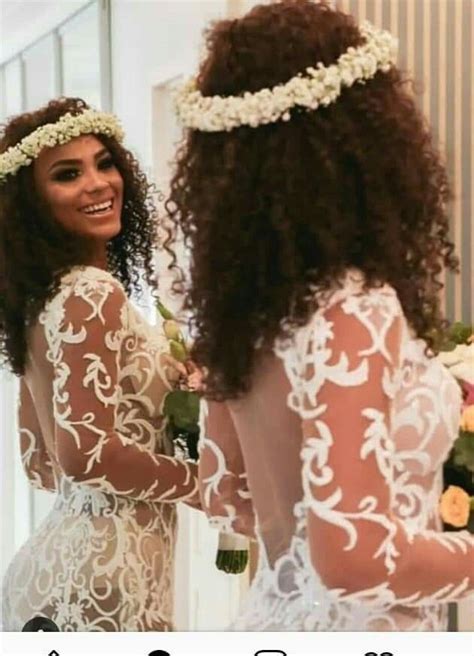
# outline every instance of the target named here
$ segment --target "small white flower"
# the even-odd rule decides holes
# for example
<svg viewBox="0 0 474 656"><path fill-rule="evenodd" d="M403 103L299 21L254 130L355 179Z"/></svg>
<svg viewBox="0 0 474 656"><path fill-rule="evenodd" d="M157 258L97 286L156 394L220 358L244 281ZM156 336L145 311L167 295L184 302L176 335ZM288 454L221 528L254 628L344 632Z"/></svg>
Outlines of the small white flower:
<svg viewBox="0 0 474 656"><path fill-rule="evenodd" d="M21 167L30 165L33 161L45 147L52 147L66 143L83 134L100 133L115 137L119 142L123 141L124 133L117 118L113 115L89 109L78 115L65 114L55 123L41 126L18 143L0 155L0 185L8 175L14 175Z"/></svg>
<svg viewBox="0 0 474 656"><path fill-rule="evenodd" d="M366 20L360 28L361 35L365 38L365 43L357 48L351 47L339 57L338 62L327 67L320 61L314 67L307 67L305 74L299 73L285 84L280 84L271 89L263 89L253 93L247 91L241 96L224 97L220 96L204 97L197 89L197 79L190 79L176 94L175 102L178 119L186 127L203 131L229 131L238 126L247 125L253 127L281 120L289 120L291 109L296 106L314 110L321 105L326 106L337 100L344 86L349 87L356 82L363 84L374 76L378 70L386 72L395 64L398 42L389 32L377 29Z"/></svg>

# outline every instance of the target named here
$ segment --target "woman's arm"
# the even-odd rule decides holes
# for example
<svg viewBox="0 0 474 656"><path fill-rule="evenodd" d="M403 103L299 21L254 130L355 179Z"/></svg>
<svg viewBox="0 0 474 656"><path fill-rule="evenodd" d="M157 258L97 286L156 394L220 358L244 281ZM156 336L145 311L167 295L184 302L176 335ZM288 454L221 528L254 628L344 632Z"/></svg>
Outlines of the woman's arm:
<svg viewBox="0 0 474 656"><path fill-rule="evenodd" d="M430 530L417 530L415 523L393 515L391 511L395 504L408 506L417 499L414 481L404 479L405 473L397 468L391 430L392 397L403 373L399 365L401 336L404 320L396 298L387 297L378 289L365 295L352 297L332 307L312 325L307 336L309 358L302 382L304 400L299 412L303 420L304 442L302 451L305 498L308 511L308 532L313 565L328 588L342 590L344 595L363 591L382 596L387 601L410 605L428 604L459 599L474 591L474 537L466 532L442 533ZM413 432L419 430L415 407Z"/></svg>
<svg viewBox="0 0 474 656"><path fill-rule="evenodd" d="M199 462L199 482L203 509L210 519L210 523L224 532L243 534L251 538L255 538L255 517L250 492L248 488L244 461L237 434L229 411L225 403L211 401L203 402L201 417L201 448Z"/></svg>
<svg viewBox="0 0 474 656"><path fill-rule="evenodd" d="M25 381L22 377L20 383L18 418L21 458L24 469L33 487L42 490L55 491L55 482L52 464L46 448L33 400Z"/></svg>
<svg viewBox="0 0 474 656"><path fill-rule="evenodd" d="M154 454L136 442L133 437L121 433L117 428L117 408L121 391L118 383L120 354L122 347L127 348L125 324L128 309L126 296L120 285L109 274L104 274L106 280L93 282L94 288L85 293L79 284L64 302L63 320L57 334L49 337L55 373L54 386L54 411L56 423L56 457L65 474L74 480L106 492L142 500L171 503L198 498L197 466L165 455Z"/></svg>

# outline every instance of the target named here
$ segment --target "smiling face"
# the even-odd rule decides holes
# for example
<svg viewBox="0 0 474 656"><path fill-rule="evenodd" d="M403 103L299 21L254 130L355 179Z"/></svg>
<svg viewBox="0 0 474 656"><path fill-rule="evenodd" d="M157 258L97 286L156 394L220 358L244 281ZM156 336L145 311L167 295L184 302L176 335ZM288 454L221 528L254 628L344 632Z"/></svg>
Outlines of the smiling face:
<svg viewBox="0 0 474 656"><path fill-rule="evenodd" d="M82 135L63 145L52 148L45 148L34 162L34 178L37 191L49 210L53 218L69 232L91 240L97 244L97 256L103 263L106 251L106 243L120 232L123 197L123 179L106 147L94 135Z"/></svg>

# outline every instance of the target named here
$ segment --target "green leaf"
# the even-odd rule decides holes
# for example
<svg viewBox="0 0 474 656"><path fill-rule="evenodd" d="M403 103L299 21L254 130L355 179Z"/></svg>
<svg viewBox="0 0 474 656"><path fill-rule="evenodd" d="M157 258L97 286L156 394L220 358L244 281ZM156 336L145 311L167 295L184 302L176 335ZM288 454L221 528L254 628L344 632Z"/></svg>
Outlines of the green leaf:
<svg viewBox="0 0 474 656"><path fill-rule="evenodd" d="M451 327L449 333L449 338L457 344L465 344L472 333L472 326L465 324L461 322L455 322Z"/></svg>
<svg viewBox="0 0 474 656"><path fill-rule="evenodd" d="M440 346L440 350L444 352L448 352L452 351L456 348L458 344L454 341L453 341L449 339L443 341Z"/></svg>
<svg viewBox="0 0 474 656"><path fill-rule="evenodd" d="M200 399L198 395L194 392L182 390L175 390L168 393L165 398L163 408L163 412L165 416L170 417L177 428L189 431L195 429L199 424Z"/></svg>
<svg viewBox="0 0 474 656"><path fill-rule="evenodd" d="M156 302L156 307L161 316L166 320L174 320L175 318L173 314L163 305L159 299Z"/></svg>
<svg viewBox="0 0 474 656"><path fill-rule="evenodd" d="M170 354L177 360L182 363L186 361L188 357L187 351L184 344L172 339L169 340L170 350Z"/></svg>
<svg viewBox="0 0 474 656"><path fill-rule="evenodd" d="M465 431L460 431L460 435L456 440L454 444L454 464L467 468L469 471L474 473L474 438L473 434Z"/></svg>
<svg viewBox="0 0 474 656"><path fill-rule="evenodd" d="M185 346L185 342L179 326L175 320L165 320L163 323L163 329L164 333L168 340L173 340Z"/></svg>
<svg viewBox="0 0 474 656"><path fill-rule="evenodd" d="M244 572L247 566L249 557L248 550L218 550L216 557L216 568L230 574L239 574Z"/></svg>

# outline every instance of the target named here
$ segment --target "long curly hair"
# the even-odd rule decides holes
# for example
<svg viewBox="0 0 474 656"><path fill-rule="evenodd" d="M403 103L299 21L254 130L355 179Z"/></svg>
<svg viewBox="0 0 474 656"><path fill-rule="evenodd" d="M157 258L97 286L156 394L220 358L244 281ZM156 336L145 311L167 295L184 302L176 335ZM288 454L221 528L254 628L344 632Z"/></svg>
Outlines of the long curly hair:
<svg viewBox="0 0 474 656"><path fill-rule="evenodd" d="M72 267L90 262L90 243L68 232L53 219L35 189L32 166L20 168L16 175L8 177L0 186L0 357L13 373L20 375L24 373L27 360L27 328L34 324L45 303L57 293L61 276ZM141 291L140 277L155 288L155 278L152 264L154 244L156 240L156 214L153 199L153 191L134 156L115 139L101 135L95 135L108 149L123 179L124 191L120 233L107 244L108 269L121 282L128 293ZM79 114L89 107L83 100L76 98L59 98L34 112L17 115L1 127L0 154L42 125L55 122L66 113Z"/></svg>
<svg viewBox="0 0 474 656"><path fill-rule="evenodd" d="M407 318L417 335L426 341L431 354L435 335L443 325L438 299L442 269L457 270L458 263L450 237L446 206L451 196L445 169L427 126L416 105L410 85L396 67L387 72L378 72L369 82L344 89L336 102L315 111L293 108L290 120L254 128L243 126L226 133L188 132L179 150L167 206L177 240L181 230L191 250L190 284L184 289L186 306L194 312L195 336L194 361L208 369L207 390L210 398L235 398L249 390L258 347L271 348L275 339L306 323L318 306L313 289L330 290L350 266L360 269L365 275L366 287L387 283L395 287ZM319 62L330 65L348 48L364 42L353 18L324 4L303 0L288 0L256 7L240 19L219 21L207 33L208 54L199 71L198 87L203 95L236 95L278 85Z"/></svg>

